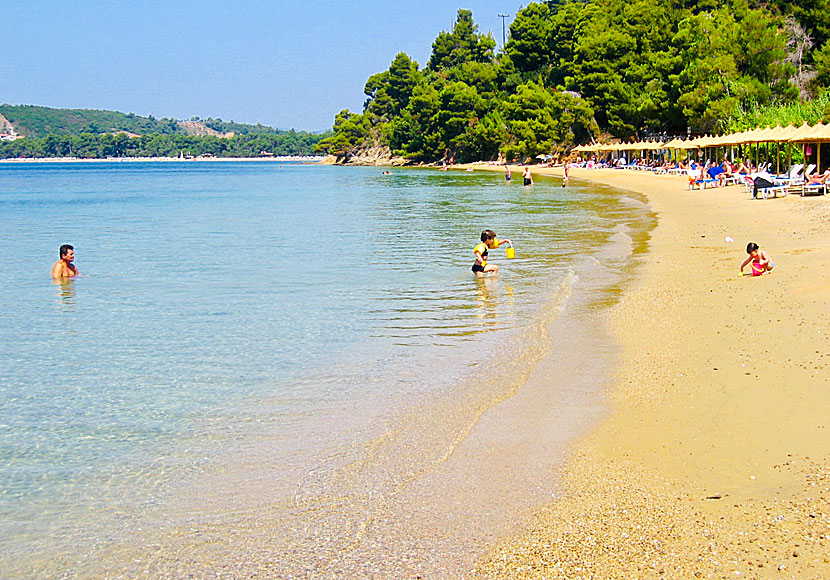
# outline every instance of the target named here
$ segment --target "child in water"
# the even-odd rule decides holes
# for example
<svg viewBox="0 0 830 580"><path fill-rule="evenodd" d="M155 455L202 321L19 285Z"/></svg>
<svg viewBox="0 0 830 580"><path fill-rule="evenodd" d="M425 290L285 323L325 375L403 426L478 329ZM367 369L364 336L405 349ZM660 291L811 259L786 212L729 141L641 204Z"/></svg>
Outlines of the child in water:
<svg viewBox="0 0 830 580"><path fill-rule="evenodd" d="M483 277L485 273L491 272L497 274L499 269L498 265L487 264L488 250L497 248L503 244L510 244L512 247L512 241L509 239L498 240L495 233L491 230L484 230L481 234L481 242L474 247L475 262L471 269L474 274L478 277Z"/></svg>
<svg viewBox="0 0 830 580"><path fill-rule="evenodd" d="M760 250L758 244L751 242L747 245L746 250L749 256L741 265L741 274L743 274L743 270L746 265L751 263L752 276L758 276L772 271L774 264L772 260L766 252Z"/></svg>

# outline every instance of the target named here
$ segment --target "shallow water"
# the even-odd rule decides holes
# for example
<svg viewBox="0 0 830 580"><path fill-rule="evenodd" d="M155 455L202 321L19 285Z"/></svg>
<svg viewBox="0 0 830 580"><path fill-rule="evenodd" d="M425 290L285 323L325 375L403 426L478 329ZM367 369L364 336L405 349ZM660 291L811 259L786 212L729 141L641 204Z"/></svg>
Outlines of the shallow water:
<svg viewBox="0 0 830 580"><path fill-rule="evenodd" d="M555 490L556 468L569 441L601 411L599 395L613 365L614 349L602 326L602 311L614 300L652 221L647 209L618 191L542 178L532 188L505 184L500 175L414 170L392 170L263 163L116 163L108 164L0 164L0 205L4 226L0 257L7 266L0 366L0 567L8 577L98 575L134 577L142 569L177 575L229 567L238 572L267 570L276 576L325 577L348 573L367 577L403 571L456 577L493 538L515 527ZM484 280L471 276L472 249L485 226L516 242L517 258L508 262L502 250L490 252L502 272ZM61 285L47 276L61 243L73 243L82 277Z"/></svg>

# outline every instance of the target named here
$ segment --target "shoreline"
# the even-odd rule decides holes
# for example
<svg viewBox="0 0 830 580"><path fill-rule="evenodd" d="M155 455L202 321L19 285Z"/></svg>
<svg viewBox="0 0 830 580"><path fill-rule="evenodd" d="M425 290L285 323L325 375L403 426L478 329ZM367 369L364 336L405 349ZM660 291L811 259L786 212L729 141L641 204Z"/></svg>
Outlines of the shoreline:
<svg viewBox="0 0 830 580"><path fill-rule="evenodd" d="M572 168L570 177L642 193L659 219L635 278L609 315L610 326L621 347L621 362L608 394L610 413L586 438L576 441L563 473L565 497L541 509L526 533L500 543L478 566L477 575L484 578L781 577L830 578L830 385L825 368L830 357L830 273L830 203L823 197L752 200L743 186L688 191L684 178L610 169L592 170ZM757 278L736 276L748 241L755 241L774 257L774 273ZM534 173L561 177L562 168L539 168ZM503 167L473 167L503 172Z"/></svg>

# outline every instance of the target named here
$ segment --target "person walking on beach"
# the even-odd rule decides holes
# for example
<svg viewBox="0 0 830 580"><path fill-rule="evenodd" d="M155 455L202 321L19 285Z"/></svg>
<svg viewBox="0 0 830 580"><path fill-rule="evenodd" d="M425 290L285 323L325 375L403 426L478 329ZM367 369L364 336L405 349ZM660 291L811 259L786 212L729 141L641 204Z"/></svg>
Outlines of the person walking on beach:
<svg viewBox="0 0 830 580"><path fill-rule="evenodd" d="M746 246L746 251L750 256L740 265L741 275L743 275L743 270L746 265L751 263L752 276L757 276L771 272L774 267L774 263L768 254L759 248L757 243L751 242Z"/></svg>
<svg viewBox="0 0 830 580"><path fill-rule="evenodd" d="M512 241L509 239L497 240L495 232L486 228L480 235L481 242L474 247L475 262L471 269L474 274L478 277L483 277L485 273L491 272L496 275L499 269L498 265L491 264L487 264L488 250L497 248L503 244L510 244L512 247Z"/></svg>
<svg viewBox="0 0 830 580"><path fill-rule="evenodd" d="M73 264L74 256L74 249L72 245L64 244L59 248L59 259L53 266L51 272L51 277L54 279L64 278L77 276L79 273L77 267Z"/></svg>
<svg viewBox="0 0 830 580"><path fill-rule="evenodd" d="M523 182L524 186L533 185L533 179L531 171L529 167L530 166L525 166L523 170Z"/></svg>
<svg viewBox="0 0 830 580"><path fill-rule="evenodd" d="M569 181L569 162L566 161L564 165L564 173L562 187L566 187Z"/></svg>

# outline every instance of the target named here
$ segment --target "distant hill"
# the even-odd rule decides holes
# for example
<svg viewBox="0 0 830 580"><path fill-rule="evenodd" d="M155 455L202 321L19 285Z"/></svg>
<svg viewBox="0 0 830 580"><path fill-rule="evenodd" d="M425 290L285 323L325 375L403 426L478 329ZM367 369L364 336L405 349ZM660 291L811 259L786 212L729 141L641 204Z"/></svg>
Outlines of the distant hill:
<svg viewBox="0 0 830 580"><path fill-rule="evenodd" d="M90 133L96 135L123 132L132 135L160 134L165 135L186 135L228 137L235 135L275 135L287 132L259 124L254 125L223 121L222 119L200 119L195 117L185 121L171 119L139 116L132 113L124 113L113 111L85 109L62 109L28 105L15 105L1 104L0 115L6 119L16 134L24 137L37 139L52 135L77 136L83 133Z"/></svg>

